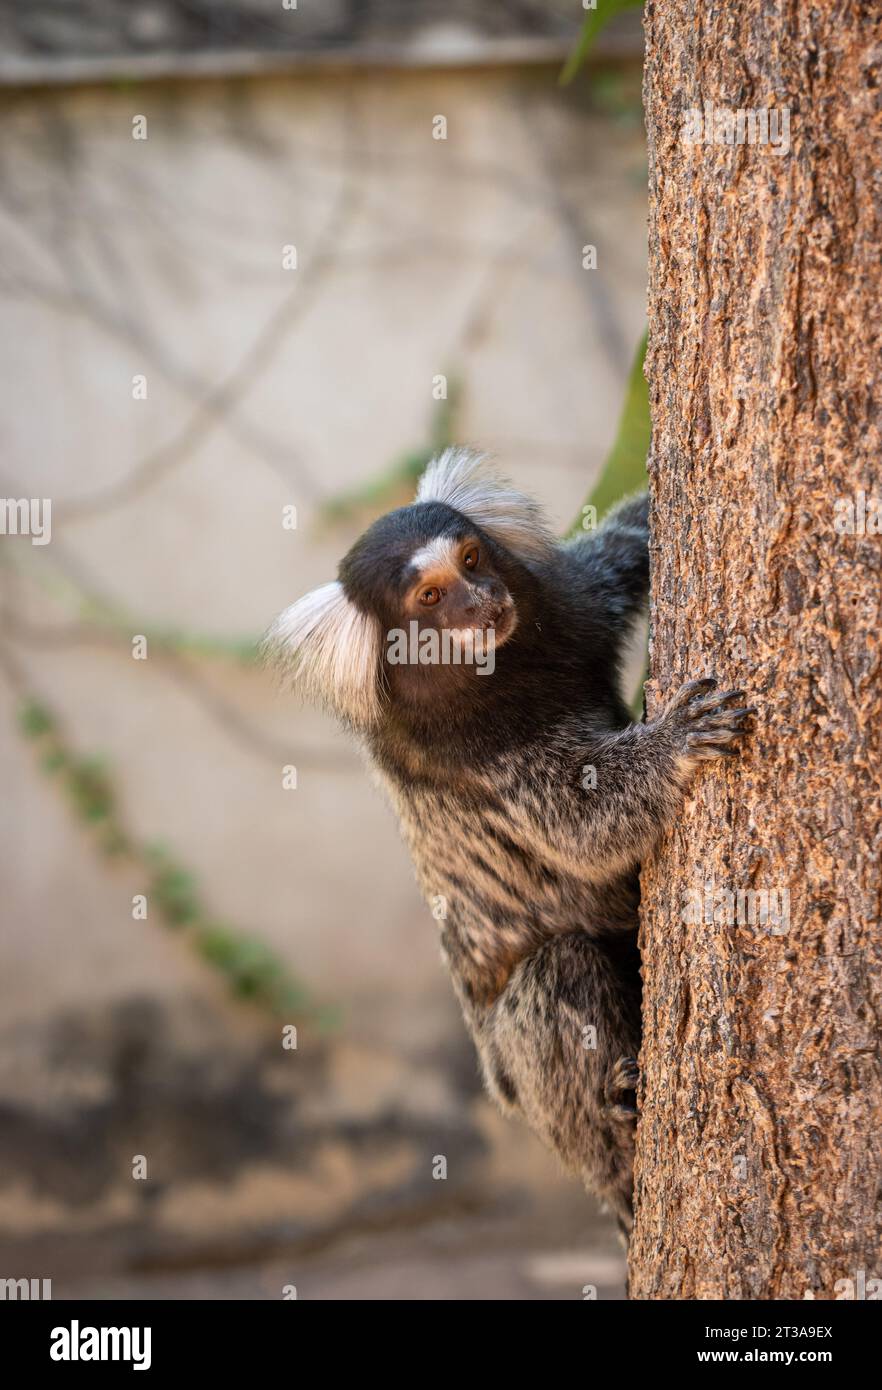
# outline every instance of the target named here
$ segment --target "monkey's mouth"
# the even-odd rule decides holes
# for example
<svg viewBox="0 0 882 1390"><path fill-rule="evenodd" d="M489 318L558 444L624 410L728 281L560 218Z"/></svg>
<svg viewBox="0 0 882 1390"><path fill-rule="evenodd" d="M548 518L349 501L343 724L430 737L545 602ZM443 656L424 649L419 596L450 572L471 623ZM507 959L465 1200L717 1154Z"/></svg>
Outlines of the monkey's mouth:
<svg viewBox="0 0 882 1390"><path fill-rule="evenodd" d="M518 616L514 603L510 601L485 622L459 625L451 630L452 635L460 640L477 643L487 649L498 649L512 636L518 624Z"/></svg>
<svg viewBox="0 0 882 1390"><path fill-rule="evenodd" d="M494 647L499 647L513 635L518 623L518 616L514 603L509 602L503 609L490 629L493 633Z"/></svg>

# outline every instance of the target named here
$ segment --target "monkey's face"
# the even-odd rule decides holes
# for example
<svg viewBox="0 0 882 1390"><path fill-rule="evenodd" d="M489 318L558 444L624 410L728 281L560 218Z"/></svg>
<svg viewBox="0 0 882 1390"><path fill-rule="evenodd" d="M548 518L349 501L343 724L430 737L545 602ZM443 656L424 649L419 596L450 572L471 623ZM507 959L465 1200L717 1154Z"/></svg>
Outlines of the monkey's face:
<svg viewBox="0 0 882 1390"><path fill-rule="evenodd" d="M401 627L417 621L420 630L428 628L450 633L458 641L472 641L479 634L497 649L515 632L518 616L514 600L494 561L494 545L473 531L464 535L445 533L418 547L411 555L398 581Z"/></svg>
<svg viewBox="0 0 882 1390"><path fill-rule="evenodd" d="M266 649L296 675L303 688L358 728L378 727L389 704L439 713L485 708L491 685L508 684L501 671L493 682L476 678L495 674L497 649L511 643L501 662L508 677L534 660L543 609L541 573L554 551L554 540L535 504L484 468L481 458L463 450L447 450L425 470L415 502L379 518L352 547L340 565L338 580L320 587L283 611L267 635Z"/></svg>
<svg viewBox="0 0 882 1390"><path fill-rule="evenodd" d="M383 516L354 545L339 569L346 597L364 614L376 636L381 686L397 701L414 701L440 708L439 702L461 698L464 686L470 686L476 676L494 676L497 651L511 639L524 615L516 595L522 569L507 550L469 517L440 503L418 503Z"/></svg>
<svg viewBox="0 0 882 1390"><path fill-rule="evenodd" d="M430 640L424 643L417 665L433 665L431 649L450 656L452 645L474 643L483 651L498 649L511 638L518 625L518 611L512 585L517 583L517 566L505 549L467 517L449 507L434 503L405 507L380 518L353 547L341 566L340 576L349 599L376 620L387 648L393 634L442 639L434 649Z"/></svg>

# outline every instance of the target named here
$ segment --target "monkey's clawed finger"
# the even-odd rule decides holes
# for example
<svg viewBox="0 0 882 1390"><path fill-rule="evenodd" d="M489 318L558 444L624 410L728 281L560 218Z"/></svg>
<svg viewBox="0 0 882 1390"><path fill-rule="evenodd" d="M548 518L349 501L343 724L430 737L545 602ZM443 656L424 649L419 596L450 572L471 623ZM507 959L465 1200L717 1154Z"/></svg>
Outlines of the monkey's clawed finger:
<svg viewBox="0 0 882 1390"><path fill-rule="evenodd" d="M669 710L676 710L688 704L696 696L714 689L717 684L716 678L707 677L686 682L677 692L668 706Z"/></svg>
<svg viewBox="0 0 882 1390"><path fill-rule="evenodd" d="M733 689L727 691L715 692L690 700L686 708L689 714L695 716L727 706L732 701L736 699L742 700L746 698L746 692L742 689Z"/></svg>

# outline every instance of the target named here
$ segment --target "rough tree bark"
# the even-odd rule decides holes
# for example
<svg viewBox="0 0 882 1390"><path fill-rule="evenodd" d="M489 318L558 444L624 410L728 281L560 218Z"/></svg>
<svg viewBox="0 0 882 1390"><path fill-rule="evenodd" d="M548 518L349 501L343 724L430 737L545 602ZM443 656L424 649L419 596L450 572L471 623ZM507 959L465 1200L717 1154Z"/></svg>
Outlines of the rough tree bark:
<svg viewBox="0 0 882 1390"><path fill-rule="evenodd" d="M882 1276L882 1078L879 1055L882 1014L880 569L882 539L874 530L874 506L880 506L882 245L882 4L849 0L813 4L784 0L648 0L645 93L650 155L650 345L647 369L652 407L653 580L650 717L684 678L710 674L748 690L759 713L745 752L736 761L703 765L681 819L643 875L645 1030L630 1293L643 1299L848 1297ZM688 143L681 138L685 110L710 102L723 111L790 108L790 150L778 155L769 145ZM766 891L771 920L751 924Z"/></svg>

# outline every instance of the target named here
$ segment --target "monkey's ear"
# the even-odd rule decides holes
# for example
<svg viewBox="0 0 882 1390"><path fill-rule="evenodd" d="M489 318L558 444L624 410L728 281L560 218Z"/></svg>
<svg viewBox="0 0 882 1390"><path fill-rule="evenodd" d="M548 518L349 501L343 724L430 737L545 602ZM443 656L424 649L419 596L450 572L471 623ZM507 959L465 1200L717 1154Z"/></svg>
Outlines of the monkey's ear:
<svg viewBox="0 0 882 1390"><path fill-rule="evenodd" d="M380 629L376 620L358 609L345 594L341 583L334 581L311 592L282 612L268 631L262 645L263 656L290 674L309 697L328 706L337 714L358 728L367 728L376 722L380 714Z"/></svg>
<svg viewBox="0 0 882 1390"><path fill-rule="evenodd" d="M520 559L528 561L546 558L557 543L538 503L516 490L508 480L498 475L483 456L465 448L449 448L430 463L420 479L416 502L442 502L465 515Z"/></svg>

